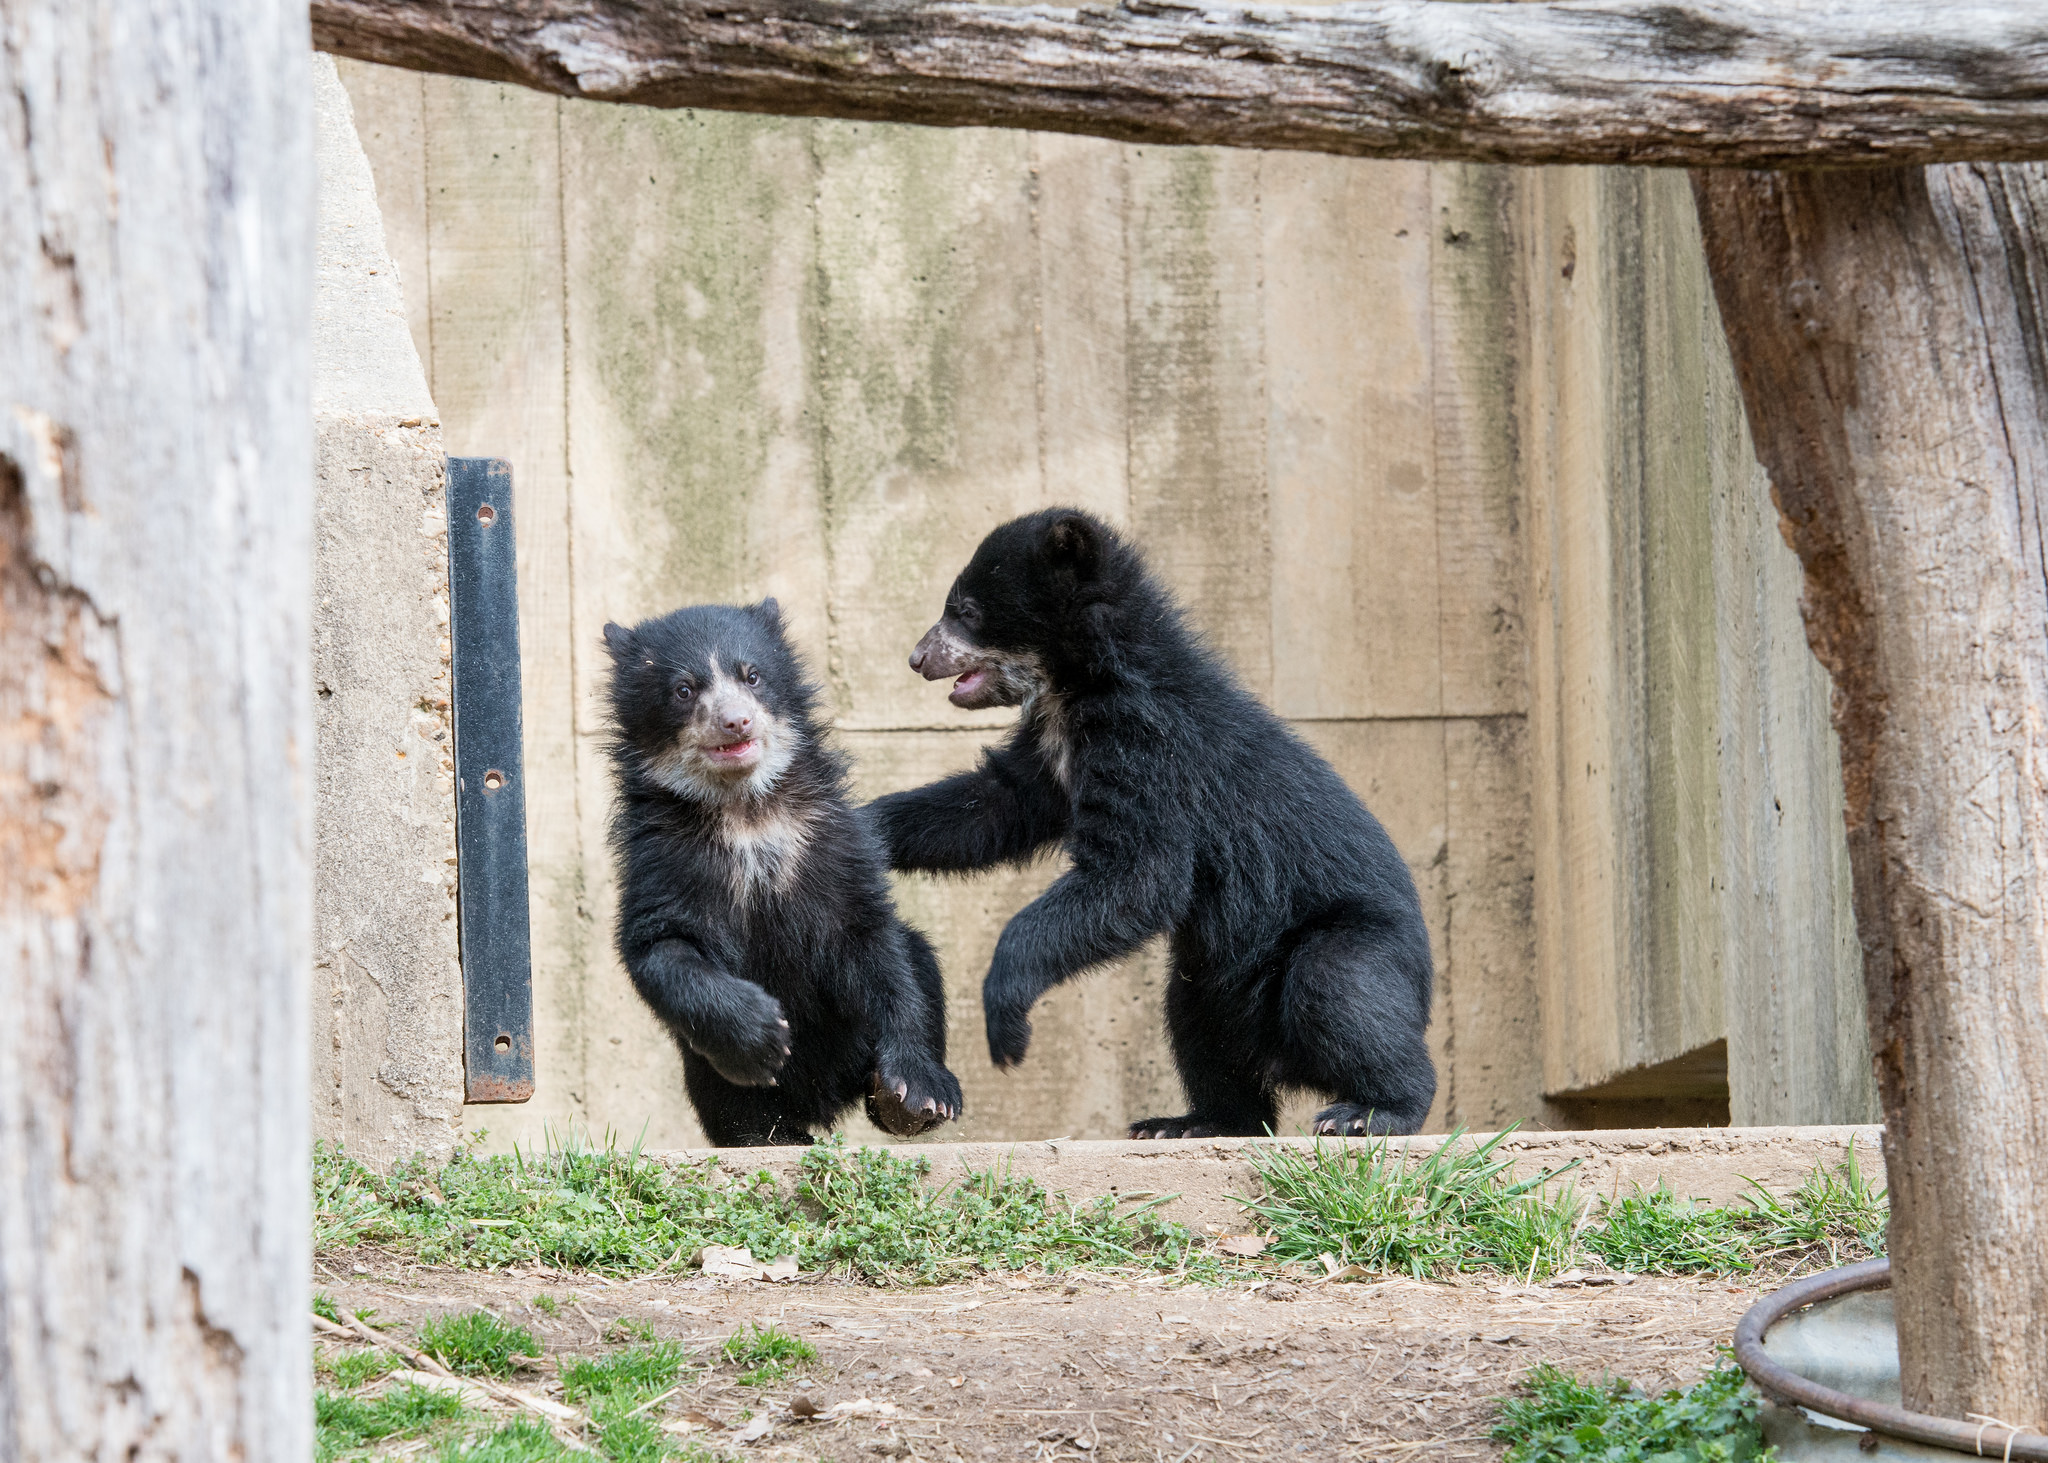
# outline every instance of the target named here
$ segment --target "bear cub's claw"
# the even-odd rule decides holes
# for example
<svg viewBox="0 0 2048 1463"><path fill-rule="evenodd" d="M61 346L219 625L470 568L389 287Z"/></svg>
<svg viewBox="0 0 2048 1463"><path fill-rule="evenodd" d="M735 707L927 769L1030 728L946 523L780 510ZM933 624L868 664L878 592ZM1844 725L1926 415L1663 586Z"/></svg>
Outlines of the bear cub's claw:
<svg viewBox="0 0 2048 1463"><path fill-rule="evenodd" d="M1320 1111L1316 1116L1312 1131L1317 1136L1377 1136L1396 1131L1396 1125L1388 1116L1364 1105L1351 1103L1335 1103Z"/></svg>
<svg viewBox="0 0 2048 1463"><path fill-rule="evenodd" d="M866 1104L867 1113L876 1126L897 1137L915 1137L959 1116L964 1106L958 1082L946 1068L935 1064L883 1064L874 1074Z"/></svg>
<svg viewBox="0 0 2048 1463"><path fill-rule="evenodd" d="M1149 1118L1130 1124L1129 1137L1135 1140L1194 1138L1226 1136L1223 1126L1205 1121L1193 1113L1176 1117Z"/></svg>

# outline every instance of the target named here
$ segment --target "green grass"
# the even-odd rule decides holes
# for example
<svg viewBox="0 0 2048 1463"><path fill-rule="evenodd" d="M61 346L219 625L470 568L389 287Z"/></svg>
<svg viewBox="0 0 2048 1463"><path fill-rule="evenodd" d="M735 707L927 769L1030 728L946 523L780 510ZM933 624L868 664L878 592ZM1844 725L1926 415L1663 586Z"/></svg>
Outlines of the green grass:
<svg viewBox="0 0 2048 1463"><path fill-rule="evenodd" d="M614 1463L651 1463L674 1455L698 1456L662 1431L647 1405L675 1386L688 1355L678 1343L666 1342L643 1346L597 1358L573 1360L564 1365L561 1376L565 1400L588 1409L602 1454Z"/></svg>
<svg viewBox="0 0 2048 1463"><path fill-rule="evenodd" d="M558 1318L560 1314L560 1306L553 1297L543 1294L531 1298L531 1304L535 1309L552 1318Z"/></svg>
<svg viewBox="0 0 2048 1463"><path fill-rule="evenodd" d="M399 1361L388 1353L365 1347L347 1350L324 1350L316 1353L315 1364L316 1372L331 1379L342 1390L354 1390L382 1377L399 1367Z"/></svg>
<svg viewBox="0 0 2048 1463"><path fill-rule="evenodd" d="M905 1160L876 1149L849 1150L821 1145L806 1152L801 1194L823 1214L812 1250L823 1268L840 1268L878 1282L897 1280L934 1281L967 1272L1039 1268L1055 1272L1082 1265L1164 1270L1214 1277L1220 1266L1189 1230L1148 1212L1164 1199L1119 1214L1115 1199L1105 1197L1083 1203L1048 1194L1036 1181L999 1170L974 1172L955 1184L928 1186L929 1160Z"/></svg>
<svg viewBox="0 0 2048 1463"><path fill-rule="evenodd" d="M1883 1253L1884 1193L1865 1181L1853 1155L1834 1172L1817 1171L1793 1194L1780 1198L1757 1186L1741 1205L1721 1207L1682 1198L1663 1188L1605 1200L1580 1194L1568 1183L1549 1187L1563 1169L1516 1181L1494 1151L1505 1133L1471 1146L1449 1141L1423 1156L1406 1156L1384 1140L1360 1146L1255 1149L1251 1156L1264 1196L1245 1205L1270 1230L1269 1258L1310 1262L1325 1254L1370 1271L1432 1276L1484 1269L1539 1279L1588 1262L1648 1274L1741 1274L1775 1258L1825 1254L1830 1264Z"/></svg>
<svg viewBox="0 0 2048 1463"><path fill-rule="evenodd" d="M1716 1207L1677 1197L1666 1187L1639 1193L1608 1203L1597 1225L1589 1226L1582 1238L1583 1247L1613 1269L1648 1274L1708 1273L1731 1274L1752 1270L1757 1247L1755 1233L1744 1210Z"/></svg>
<svg viewBox="0 0 2048 1463"><path fill-rule="evenodd" d="M447 1439L433 1456L437 1463L550 1463L576 1456L556 1439L544 1424L535 1419L520 1418L490 1431Z"/></svg>
<svg viewBox="0 0 2048 1463"><path fill-rule="evenodd" d="M804 1269L846 1272L877 1282L934 1281L980 1270L1116 1266L1203 1276L1218 1273L1218 1264L1190 1231L1147 1212L1119 1211L1112 1199L1076 1205L1050 1195L1034 1181L1001 1172L978 1172L949 1185L931 1185L929 1162L873 1149L850 1150L836 1139L805 1151L794 1193L782 1193L768 1173L726 1176L712 1161L672 1169L633 1150L552 1142L544 1152L494 1156L461 1155L443 1168L403 1164L386 1179L324 1144L315 1154L316 1245L323 1250L373 1243L431 1264L489 1267L524 1261L617 1274L681 1268L705 1244L743 1246L762 1259L795 1253Z"/></svg>
<svg viewBox="0 0 2048 1463"><path fill-rule="evenodd" d="M1586 1383L1546 1363L1538 1365L1523 1384L1520 1395L1504 1403L1492 1437L1509 1445L1503 1463L1768 1463L1776 1453L1764 1445L1757 1418L1758 1404L1738 1368L1725 1362L1692 1387L1650 1397L1618 1378Z"/></svg>
<svg viewBox="0 0 2048 1463"><path fill-rule="evenodd" d="M583 1405L595 1397L632 1397L636 1403L674 1387L688 1355L678 1342L661 1342L599 1357L573 1359L562 1364L561 1377L565 1399L572 1405Z"/></svg>
<svg viewBox="0 0 2048 1463"><path fill-rule="evenodd" d="M816 1362L818 1353L811 1344L784 1331L772 1324L749 1323L748 1327L728 1338L722 1350L726 1360L747 1369L737 1379L741 1385L763 1385L782 1379L798 1366Z"/></svg>
<svg viewBox="0 0 2048 1463"><path fill-rule="evenodd" d="M1860 1170L1856 1146L1852 1144L1846 1162L1831 1172L1816 1169L1793 1194L1782 1199L1756 1184L1748 1198L1751 1223L1768 1249L1824 1253L1829 1267L1886 1253L1887 1191L1873 1186Z"/></svg>
<svg viewBox="0 0 2048 1463"><path fill-rule="evenodd" d="M564 1359L561 1374L565 1401L586 1411L591 1423L584 1439L595 1451L577 1455L536 1418L487 1416L465 1407L458 1395L406 1384L372 1399L322 1391L316 1394L317 1459L322 1463L365 1457L365 1449L425 1439L435 1463L555 1463L578 1455L602 1463L718 1463L722 1455L664 1434L651 1406L676 1385L690 1354L677 1342L660 1342L593 1358ZM422 1330L422 1349L434 1350L448 1364L476 1372L510 1370L510 1357L535 1354L516 1328L482 1326L473 1314L441 1318ZM345 1388L365 1385L391 1366L380 1353L365 1351L320 1354L315 1366Z"/></svg>
<svg viewBox="0 0 2048 1463"><path fill-rule="evenodd" d="M1002 1168L935 1184L928 1161L829 1141L804 1152L793 1193L764 1172L726 1175L713 1161L670 1168L633 1150L552 1142L544 1152L482 1157L467 1152L442 1168L403 1164L387 1180L327 1146L316 1151L316 1238L322 1249L372 1243L427 1263L490 1268L522 1261L615 1274L682 1269L703 1245L744 1246L761 1259L796 1253L804 1270L846 1273L878 1283L935 1282L981 1271L1063 1270L1079 1266L1145 1270L1214 1281L1248 1267L1214 1253L1186 1229L1148 1212L1164 1199L1121 1210L1111 1198L1074 1203ZM1449 1143L1414 1158L1381 1143L1253 1150L1263 1196L1246 1206L1273 1238L1266 1259L1312 1263L1325 1254L1368 1271L1430 1276L1485 1269L1538 1280L1575 1265L1601 1263L1630 1272L1736 1274L1791 1255L1840 1262L1883 1251L1884 1199L1852 1161L1781 1198L1758 1188L1742 1205L1699 1205L1661 1189L1601 1200L1554 1181L1563 1170L1515 1182L1491 1139L1478 1146ZM558 1315L551 1297L535 1297L535 1308Z"/></svg>
<svg viewBox="0 0 2048 1463"><path fill-rule="evenodd" d="M339 1309L329 1295L323 1291L314 1293L310 1307L314 1313L334 1324L339 1325L345 1324Z"/></svg>
<svg viewBox="0 0 2048 1463"><path fill-rule="evenodd" d="M419 1331L419 1347L458 1374L508 1376L522 1357L539 1358L541 1349L532 1334L525 1329L508 1325L482 1310L433 1318Z"/></svg>
<svg viewBox="0 0 2048 1463"><path fill-rule="evenodd" d="M376 1442L426 1436L456 1422L465 1412L459 1396L406 1383L375 1399L363 1399L321 1391L315 1396L316 1458L322 1463L349 1456Z"/></svg>
<svg viewBox="0 0 2048 1463"><path fill-rule="evenodd" d="M1471 1148L1450 1140L1415 1160L1383 1141L1357 1147L1319 1144L1309 1152L1276 1147L1252 1150L1250 1159L1266 1196L1245 1206L1272 1232L1268 1256L1285 1261L1312 1261L1326 1252L1371 1271L1408 1273L1418 1278L1484 1268L1540 1276L1567 1267L1583 1205L1569 1184L1553 1194L1543 1188L1553 1171L1519 1182L1507 1178L1508 1160L1492 1156L1504 1133Z"/></svg>
<svg viewBox="0 0 2048 1463"><path fill-rule="evenodd" d="M423 1438L434 1444L437 1463L554 1463L577 1455L536 1418L488 1418L464 1407L458 1395L406 1385L369 1400L320 1391L315 1397L318 1463L361 1457L365 1448ZM596 1358L567 1360L562 1371L565 1401L586 1411L591 1421L586 1440L595 1451L579 1455L603 1463L657 1463L661 1460L708 1463L720 1456L667 1435L647 1408L675 1385L688 1356L680 1345L669 1341Z"/></svg>

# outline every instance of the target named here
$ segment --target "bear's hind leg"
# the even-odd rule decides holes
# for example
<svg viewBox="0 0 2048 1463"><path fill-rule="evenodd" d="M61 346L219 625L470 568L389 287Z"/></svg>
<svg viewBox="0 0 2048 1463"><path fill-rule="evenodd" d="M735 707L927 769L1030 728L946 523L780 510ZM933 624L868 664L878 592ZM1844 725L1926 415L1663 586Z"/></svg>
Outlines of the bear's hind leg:
<svg viewBox="0 0 2048 1463"><path fill-rule="evenodd" d="M1167 1024L1175 1062L1192 1110L1179 1116L1142 1119L1129 1126L1132 1139L1198 1138L1224 1136L1266 1136L1278 1118L1277 1096L1257 1051L1256 1031L1264 1023L1260 1011L1216 1009L1222 1005L1197 981L1175 974L1168 978L1166 1008Z"/></svg>
<svg viewBox="0 0 2048 1463"><path fill-rule="evenodd" d="M806 1125L789 1116L783 1094L778 1088L740 1087L723 1079L703 1056L684 1046L683 1053L685 1088L708 1140L714 1148L810 1145L814 1140Z"/></svg>
<svg viewBox="0 0 2048 1463"><path fill-rule="evenodd" d="M1362 921L1317 929L1298 944L1289 961L1281 993L1282 1069L1288 1081L1330 1093L1336 1100L1316 1114L1314 1133L1335 1136L1409 1134L1421 1130L1436 1092L1437 1078L1424 1036L1429 1018L1430 967L1425 934Z"/></svg>

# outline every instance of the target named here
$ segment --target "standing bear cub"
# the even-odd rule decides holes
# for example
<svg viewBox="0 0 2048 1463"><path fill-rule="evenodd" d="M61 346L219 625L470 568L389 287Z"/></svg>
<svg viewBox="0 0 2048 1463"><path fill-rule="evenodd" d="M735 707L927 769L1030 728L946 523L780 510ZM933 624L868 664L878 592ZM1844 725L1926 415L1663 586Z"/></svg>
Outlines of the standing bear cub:
<svg viewBox="0 0 2048 1463"><path fill-rule="evenodd" d="M944 988L931 944L896 915L887 884L884 851L867 818L849 804L843 761L824 741L814 715L815 692L784 634L777 605L770 599L753 607L700 606L604 633L611 656L612 757L618 793L612 836L621 886L617 949L638 991L671 1031L682 1052L686 1090L713 1145L804 1144L864 1095L873 1121L901 1137L959 1116L961 1088L944 1063Z"/></svg>
<svg viewBox="0 0 2048 1463"><path fill-rule="evenodd" d="M1425 1042L1433 968L1416 886L1387 834L1333 770L1256 700L1199 640L1134 549L1104 523L1077 510L1044 510L990 532L952 586L941 618L917 645L909 664L928 679L957 678L949 700L966 709L1019 704L1024 711L1007 742L986 752L978 769L873 804L895 868L957 873L1022 860L1059 842L1072 865L1002 931L983 988L990 1056L1006 1068L1026 1055L1032 1004L1050 988L1165 931L1171 952L1165 1019L1190 1112L1133 1123L1136 1138L1263 1134L1275 1122L1280 1088L1316 1089L1336 1099L1316 1116L1321 1134L1409 1133L1420 1129L1437 1083Z"/></svg>

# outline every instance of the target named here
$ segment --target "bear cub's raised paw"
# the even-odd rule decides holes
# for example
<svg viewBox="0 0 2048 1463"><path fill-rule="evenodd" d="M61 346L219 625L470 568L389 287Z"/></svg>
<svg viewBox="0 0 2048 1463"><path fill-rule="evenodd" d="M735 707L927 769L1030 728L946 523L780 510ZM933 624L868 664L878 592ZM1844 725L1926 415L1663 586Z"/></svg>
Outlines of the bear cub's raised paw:
<svg viewBox="0 0 2048 1463"><path fill-rule="evenodd" d="M693 1044L722 1078L739 1087L775 1087L778 1075L792 1051L792 1032L779 1001L751 983L734 991L735 1001L750 1007L743 1012L735 1012L725 1021L701 1023Z"/></svg>

